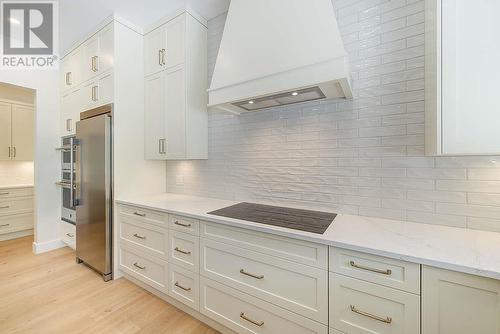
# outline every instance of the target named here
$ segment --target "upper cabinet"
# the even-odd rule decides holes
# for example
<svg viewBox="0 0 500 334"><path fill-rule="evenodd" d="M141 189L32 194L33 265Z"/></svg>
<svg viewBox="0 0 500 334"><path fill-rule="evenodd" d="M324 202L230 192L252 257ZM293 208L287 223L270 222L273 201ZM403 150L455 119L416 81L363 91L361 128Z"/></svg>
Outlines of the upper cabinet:
<svg viewBox="0 0 500 334"><path fill-rule="evenodd" d="M60 130L62 136L73 135L76 129L76 123L80 118L80 113L86 110L90 109L113 102L114 92L113 72L114 60L114 24L112 21L101 28L94 34L84 41L61 60L61 111Z"/></svg>
<svg viewBox="0 0 500 334"><path fill-rule="evenodd" d="M35 115L34 106L0 102L0 160L34 161L34 151Z"/></svg>
<svg viewBox="0 0 500 334"><path fill-rule="evenodd" d="M426 117L425 121L426 131L426 154L431 155L467 155L500 154L500 132L498 128L500 121L500 113L498 109L498 86L497 79L500 74L500 45L497 32L500 31L500 21L497 14L500 10L500 1L488 1L478 2L466 0L426 0Z"/></svg>
<svg viewBox="0 0 500 334"><path fill-rule="evenodd" d="M207 76L207 33L206 22L195 14L189 11L183 11L169 20L167 19L156 25L146 33L144 42L145 76L145 159L161 160L180 159L208 159L208 151Z"/></svg>

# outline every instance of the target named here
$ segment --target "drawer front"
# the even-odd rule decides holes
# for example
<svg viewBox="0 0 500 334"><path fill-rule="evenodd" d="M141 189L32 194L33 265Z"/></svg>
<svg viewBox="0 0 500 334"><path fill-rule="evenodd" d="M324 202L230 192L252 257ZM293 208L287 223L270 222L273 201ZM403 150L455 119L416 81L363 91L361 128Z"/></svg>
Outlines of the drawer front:
<svg viewBox="0 0 500 334"><path fill-rule="evenodd" d="M60 223L60 233L61 241L62 241L70 247L74 249L76 248L76 226L72 224L62 221Z"/></svg>
<svg viewBox="0 0 500 334"><path fill-rule="evenodd" d="M211 280L201 277L200 282L201 295L200 308L201 313L213 319L238 333L259 334L275 334L279 333L294 334L324 334L328 333L327 327L320 324L244 293L233 289Z"/></svg>
<svg viewBox="0 0 500 334"><path fill-rule="evenodd" d="M33 211L33 198L29 197L30 198L10 198L0 199L0 215L9 215L23 213L28 213Z"/></svg>
<svg viewBox="0 0 500 334"><path fill-rule="evenodd" d="M176 231L170 231L169 242L169 262L197 273L199 272L199 237Z"/></svg>
<svg viewBox="0 0 500 334"><path fill-rule="evenodd" d="M330 247L330 271L352 277L413 293L420 294L420 265L403 261L391 259L359 252L351 251L338 248Z"/></svg>
<svg viewBox="0 0 500 334"><path fill-rule="evenodd" d="M317 268L307 266L232 246L201 238L201 274L212 279L307 317L326 324L328 320L328 272Z"/></svg>
<svg viewBox="0 0 500 334"><path fill-rule="evenodd" d="M29 214L22 214L10 216L3 216L5 217L0 216L0 234L4 234L16 232L25 230L34 229L34 220L32 214L28 213Z"/></svg>
<svg viewBox="0 0 500 334"><path fill-rule="evenodd" d="M134 219L129 216L122 215L120 216L119 233L121 242L134 246L147 253L166 259L168 255L168 230L162 228L152 224L139 223Z"/></svg>
<svg viewBox="0 0 500 334"><path fill-rule="evenodd" d="M168 294L168 266L166 261L153 257L147 255L147 254L121 246L120 249L119 259L120 269L126 273L151 286L159 290L160 291Z"/></svg>
<svg viewBox="0 0 500 334"><path fill-rule="evenodd" d="M151 210L144 209L136 207L119 205L119 211L120 215L128 216L134 218L138 222L147 223L155 225L162 227L167 228L168 224L168 215L164 213Z"/></svg>
<svg viewBox="0 0 500 334"><path fill-rule="evenodd" d="M175 265L170 264L169 277L169 295L174 298L183 303L198 311L199 311L199 274L190 271Z"/></svg>
<svg viewBox="0 0 500 334"><path fill-rule="evenodd" d="M0 189L0 200L5 198L22 197L29 197L33 196L33 188L18 188L14 189Z"/></svg>
<svg viewBox="0 0 500 334"><path fill-rule="evenodd" d="M201 230L200 234L202 237L229 244L296 262L326 270L328 266L328 246L321 245L268 234L229 226L221 224L206 222L201 222Z"/></svg>
<svg viewBox="0 0 500 334"><path fill-rule="evenodd" d="M199 235L200 226L200 222L198 220L180 216L176 215L170 215L169 218L169 225L170 229L178 231L195 235Z"/></svg>
<svg viewBox="0 0 500 334"><path fill-rule="evenodd" d="M419 296L409 293L337 274L330 273L330 326L348 334L420 334L420 300Z"/></svg>

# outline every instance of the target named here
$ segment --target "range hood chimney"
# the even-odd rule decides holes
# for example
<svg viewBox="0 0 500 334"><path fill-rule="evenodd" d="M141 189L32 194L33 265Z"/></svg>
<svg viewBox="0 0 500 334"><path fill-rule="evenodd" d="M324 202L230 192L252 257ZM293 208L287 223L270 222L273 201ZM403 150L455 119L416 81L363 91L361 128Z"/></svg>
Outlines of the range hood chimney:
<svg viewBox="0 0 500 334"><path fill-rule="evenodd" d="M347 57L342 42L331 0L231 0L209 93L209 107L236 113L251 111L277 106L322 99L352 98Z"/></svg>

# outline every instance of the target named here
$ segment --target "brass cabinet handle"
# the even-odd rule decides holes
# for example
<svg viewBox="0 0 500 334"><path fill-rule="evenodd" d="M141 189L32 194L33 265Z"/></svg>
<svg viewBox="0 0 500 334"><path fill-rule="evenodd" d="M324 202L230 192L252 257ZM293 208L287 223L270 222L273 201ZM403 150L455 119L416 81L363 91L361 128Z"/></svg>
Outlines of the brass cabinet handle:
<svg viewBox="0 0 500 334"><path fill-rule="evenodd" d="M94 62L94 58L92 55L91 60L91 70L95 72L95 70L94 67L95 69Z"/></svg>
<svg viewBox="0 0 500 334"><path fill-rule="evenodd" d="M163 65L162 62L162 49L159 49L158 52L158 63L161 67Z"/></svg>
<svg viewBox="0 0 500 334"><path fill-rule="evenodd" d="M16 147L12 147L12 153L13 151L12 156L12 157L16 157Z"/></svg>
<svg viewBox="0 0 500 334"><path fill-rule="evenodd" d="M8 147L8 156L10 159L11 155L11 147Z"/></svg>
<svg viewBox="0 0 500 334"><path fill-rule="evenodd" d="M66 233L67 236L71 238L75 237L74 236L74 234L68 233Z"/></svg>
<svg viewBox="0 0 500 334"><path fill-rule="evenodd" d="M160 65L166 65L166 59L165 61L166 56L165 58L166 53L166 49L162 49L161 52L162 50L162 56L161 60L162 58L162 64Z"/></svg>
<svg viewBox="0 0 500 334"><path fill-rule="evenodd" d="M0 193L0 195L8 195L11 193L7 192L4 192Z"/></svg>
<svg viewBox="0 0 500 334"><path fill-rule="evenodd" d="M66 119L66 130L68 131L72 131L72 119Z"/></svg>
<svg viewBox="0 0 500 334"><path fill-rule="evenodd" d="M98 86L96 85L94 86L92 86L92 101L98 101L99 97L98 96Z"/></svg>
<svg viewBox="0 0 500 334"><path fill-rule="evenodd" d="M66 85L72 85L71 78L72 72L67 72L66 75Z"/></svg>
<svg viewBox="0 0 500 334"><path fill-rule="evenodd" d="M0 207L0 209L7 209L11 207L8 205L6 206L4 206Z"/></svg>
<svg viewBox="0 0 500 334"><path fill-rule="evenodd" d="M362 311L358 309L353 305L350 305L350 310L355 313L372 319L385 323L389 324L392 323L392 318L390 317L384 317L386 318L381 317Z"/></svg>
<svg viewBox="0 0 500 334"><path fill-rule="evenodd" d="M91 59L91 69L93 72L97 72L98 70L98 56L93 56Z"/></svg>
<svg viewBox="0 0 500 334"><path fill-rule="evenodd" d="M390 275L392 274L392 270L389 269L383 270L378 269L365 266L357 264L353 261L351 261L349 262L350 266L360 269L373 272L382 274L386 275Z"/></svg>
<svg viewBox="0 0 500 334"><path fill-rule="evenodd" d="M134 215L142 217L146 217L146 214L139 213L137 212L133 212Z"/></svg>
<svg viewBox="0 0 500 334"><path fill-rule="evenodd" d="M260 279L259 280L264 278L264 275L257 275L246 272L244 269L240 269L240 273L244 275L249 276L256 279Z"/></svg>
<svg viewBox="0 0 500 334"><path fill-rule="evenodd" d="M137 262L133 264L134 266L142 270L145 270L146 268L146 266L140 266Z"/></svg>
<svg viewBox="0 0 500 334"><path fill-rule="evenodd" d="M244 319L244 320L249 322L259 327L262 327L264 325L264 321L256 321L247 317L244 312L241 312L240 314L240 318Z"/></svg>
<svg viewBox="0 0 500 334"><path fill-rule="evenodd" d="M0 225L0 227L7 227L11 225L8 223L6 224L4 224Z"/></svg>
<svg viewBox="0 0 500 334"><path fill-rule="evenodd" d="M191 224L185 224L178 222L180 221L175 221L174 224L180 226L188 228L192 226Z"/></svg>
<svg viewBox="0 0 500 334"><path fill-rule="evenodd" d="M174 250L178 252L186 255L190 255L191 253L190 251L186 251L182 250L177 247L175 247Z"/></svg>
<svg viewBox="0 0 500 334"><path fill-rule="evenodd" d="M191 288L188 288L184 287L177 282L175 282L174 285L179 288L183 290L188 292L191 291Z"/></svg>
<svg viewBox="0 0 500 334"><path fill-rule="evenodd" d="M133 236L139 239L145 240L146 238L146 236L141 236L137 234L133 234Z"/></svg>

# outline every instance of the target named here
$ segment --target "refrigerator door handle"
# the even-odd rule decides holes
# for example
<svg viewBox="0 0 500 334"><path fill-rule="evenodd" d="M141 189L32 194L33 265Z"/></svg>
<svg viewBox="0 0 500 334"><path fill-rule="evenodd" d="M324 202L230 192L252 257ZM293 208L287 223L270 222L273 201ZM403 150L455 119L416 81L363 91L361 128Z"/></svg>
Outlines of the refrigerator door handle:
<svg viewBox="0 0 500 334"><path fill-rule="evenodd" d="M75 178L75 184L71 187L74 188L74 193L72 190L72 203L74 207L75 207L81 204L81 198L80 200L81 190L81 160L80 153L81 155L80 142L78 139L74 138L72 141L71 168L74 168ZM75 153L75 161L73 161L73 149Z"/></svg>

